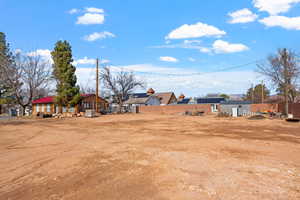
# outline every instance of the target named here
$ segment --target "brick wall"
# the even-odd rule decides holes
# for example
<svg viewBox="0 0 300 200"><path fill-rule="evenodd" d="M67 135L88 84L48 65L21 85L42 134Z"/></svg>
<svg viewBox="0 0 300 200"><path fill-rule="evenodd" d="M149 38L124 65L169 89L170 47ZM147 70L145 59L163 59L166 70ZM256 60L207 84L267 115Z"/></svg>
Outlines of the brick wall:
<svg viewBox="0 0 300 200"><path fill-rule="evenodd" d="M291 115L292 113L295 118L300 118L300 103L290 103L289 106L289 112ZM279 104L279 112L283 112L282 113L284 112L284 107L285 105L283 104Z"/></svg>
<svg viewBox="0 0 300 200"><path fill-rule="evenodd" d="M269 111L274 112L278 112L278 104L251 104L251 108L250 106L251 112L267 112Z"/></svg>
<svg viewBox="0 0 300 200"><path fill-rule="evenodd" d="M140 106L139 111L141 113L148 113L165 114L171 114L182 113L186 111L202 111L206 113L211 113L211 105L209 104L199 104L195 105L174 105L156 106Z"/></svg>

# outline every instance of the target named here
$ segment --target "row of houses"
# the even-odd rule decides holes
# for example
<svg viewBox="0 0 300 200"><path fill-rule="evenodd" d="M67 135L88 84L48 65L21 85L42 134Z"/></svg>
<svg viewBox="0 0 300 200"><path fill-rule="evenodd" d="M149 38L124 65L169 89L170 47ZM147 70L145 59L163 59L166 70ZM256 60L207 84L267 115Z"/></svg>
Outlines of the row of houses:
<svg viewBox="0 0 300 200"><path fill-rule="evenodd" d="M246 101L226 100L225 98L212 95L208 97L198 98L186 98L183 94L178 97L172 92L155 93L154 89L150 88L144 93L134 93L130 95L125 99L122 110L128 111L132 111L139 107L144 106L149 106L188 105L204 105L209 108L210 112L223 112L227 113L231 115L248 115L251 111L250 106L252 102ZM91 109L96 109L96 98L95 94L82 94L82 99L77 105L73 107L67 106L60 106L55 104L55 97L53 96L41 98L33 101L32 104L32 112L35 116L38 113L52 114L55 113L73 113L84 112ZM103 113L118 111L119 109L119 105L109 98L105 99L98 96L98 110Z"/></svg>
<svg viewBox="0 0 300 200"><path fill-rule="evenodd" d="M143 106L172 105L196 104L211 104L211 108L212 112L217 112L219 108L219 104L222 102L226 101L225 98L221 97L216 97L194 98L186 98L182 93L177 99L173 92L157 93L151 88L145 93L137 93L130 95L127 101L125 101L124 106L128 107Z"/></svg>
<svg viewBox="0 0 300 200"><path fill-rule="evenodd" d="M156 93L151 87L146 93L138 93L130 95L127 101L125 101L124 106L130 110L136 110L134 108L142 106L155 106L178 105L205 105L205 108L209 107L210 112L222 112L227 113L230 115L237 116L248 115L251 111L250 106L251 102L247 101L227 100L223 97L218 97L218 95L211 95L207 97L199 98L186 98L182 93L177 99L173 92L160 93ZM178 107L168 107L174 109L178 109Z"/></svg>

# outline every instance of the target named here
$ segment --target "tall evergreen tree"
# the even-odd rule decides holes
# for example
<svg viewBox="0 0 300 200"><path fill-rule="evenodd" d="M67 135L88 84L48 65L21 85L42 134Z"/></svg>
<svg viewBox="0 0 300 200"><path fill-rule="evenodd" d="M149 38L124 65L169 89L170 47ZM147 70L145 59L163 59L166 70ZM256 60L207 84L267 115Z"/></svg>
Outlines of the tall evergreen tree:
<svg viewBox="0 0 300 200"><path fill-rule="evenodd" d="M12 100L11 96L10 89L6 83L5 82L6 78L5 78L8 72L6 70L8 65L12 65L14 61L14 59L13 55L10 50L9 45L6 40L6 38L5 33L1 32L0 33L0 114L1 112L1 104L5 104L10 102Z"/></svg>
<svg viewBox="0 0 300 200"><path fill-rule="evenodd" d="M72 64L73 61L72 56L72 50L70 44L66 41L58 41L55 46L54 50L51 52L54 63L53 66L53 75L56 80L57 85L56 86L57 97L56 98L56 103L60 105L66 106L70 105L72 106L76 104L80 101L80 91L79 86L76 85L77 81L77 78L75 74L76 68Z"/></svg>

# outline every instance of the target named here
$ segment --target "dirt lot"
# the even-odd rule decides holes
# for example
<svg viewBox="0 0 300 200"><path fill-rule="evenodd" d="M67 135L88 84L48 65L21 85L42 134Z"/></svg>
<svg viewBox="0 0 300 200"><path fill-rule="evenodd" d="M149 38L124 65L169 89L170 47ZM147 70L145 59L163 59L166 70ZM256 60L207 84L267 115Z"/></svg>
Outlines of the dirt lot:
<svg viewBox="0 0 300 200"><path fill-rule="evenodd" d="M58 120L54 119L0 122L0 199L20 199L24 200L43 199L97 199L136 200L159 199L163 200L212 199L218 200L237 199L300 199L300 123L289 123L278 120L262 120L252 121L245 119L222 119L212 116L204 117L149 115L134 115L104 116L99 118L89 119L83 118Z"/></svg>

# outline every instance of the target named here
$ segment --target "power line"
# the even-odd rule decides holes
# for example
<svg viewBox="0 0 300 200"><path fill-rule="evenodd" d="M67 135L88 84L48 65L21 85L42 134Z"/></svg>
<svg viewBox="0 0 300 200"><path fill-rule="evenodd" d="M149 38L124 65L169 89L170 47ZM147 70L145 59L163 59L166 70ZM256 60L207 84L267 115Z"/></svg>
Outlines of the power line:
<svg viewBox="0 0 300 200"><path fill-rule="evenodd" d="M207 72L203 72L187 73L180 74L178 73L168 73L150 72L146 72L134 70L132 70L132 72L137 73L143 74L156 75L174 76L178 76L182 77L187 76L199 75L203 75L213 73L221 72L230 70L235 69L242 68L248 66L252 64L257 64L257 63L265 60L266 59L261 59L259 60L258 60L243 64L230 67L225 68L212 71ZM129 71L131 70L126 70Z"/></svg>

